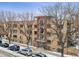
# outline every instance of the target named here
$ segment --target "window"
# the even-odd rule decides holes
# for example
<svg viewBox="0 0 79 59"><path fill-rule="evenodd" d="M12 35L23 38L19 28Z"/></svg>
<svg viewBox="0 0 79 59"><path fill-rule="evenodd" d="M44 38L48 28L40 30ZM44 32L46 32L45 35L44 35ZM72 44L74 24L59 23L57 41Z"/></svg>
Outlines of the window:
<svg viewBox="0 0 79 59"><path fill-rule="evenodd" d="M51 42L51 40L47 40L47 43L50 44Z"/></svg>
<svg viewBox="0 0 79 59"><path fill-rule="evenodd" d="M14 24L13 27L17 27L17 24Z"/></svg>
<svg viewBox="0 0 79 59"><path fill-rule="evenodd" d="M43 33L44 31L43 27L42 29L41 27L40 32Z"/></svg>
<svg viewBox="0 0 79 59"><path fill-rule="evenodd" d="M37 28L37 25L34 25L35 28Z"/></svg>
<svg viewBox="0 0 79 59"><path fill-rule="evenodd" d="M70 23L67 23L67 25L70 25Z"/></svg>
<svg viewBox="0 0 79 59"><path fill-rule="evenodd" d="M43 26L44 24L44 20L40 20L40 25Z"/></svg>
<svg viewBox="0 0 79 59"><path fill-rule="evenodd" d="M34 34L37 34L37 31L34 31Z"/></svg>
<svg viewBox="0 0 79 59"><path fill-rule="evenodd" d="M48 24L47 27L50 28L51 28L51 24Z"/></svg>
<svg viewBox="0 0 79 59"><path fill-rule="evenodd" d="M20 27L23 28L23 25L21 23Z"/></svg>
<svg viewBox="0 0 79 59"><path fill-rule="evenodd" d="M17 33L17 30L13 30L13 33Z"/></svg>
<svg viewBox="0 0 79 59"><path fill-rule="evenodd" d="M13 35L14 38L17 38L17 35Z"/></svg>
<svg viewBox="0 0 79 59"><path fill-rule="evenodd" d="M8 36L7 34L6 36Z"/></svg>

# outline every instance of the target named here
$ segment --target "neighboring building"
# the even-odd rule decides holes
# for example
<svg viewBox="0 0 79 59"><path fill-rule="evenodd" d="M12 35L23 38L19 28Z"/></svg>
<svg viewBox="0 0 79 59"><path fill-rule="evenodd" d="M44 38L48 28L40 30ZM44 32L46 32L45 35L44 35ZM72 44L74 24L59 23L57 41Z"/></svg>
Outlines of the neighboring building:
<svg viewBox="0 0 79 59"><path fill-rule="evenodd" d="M27 39L29 35L29 30L31 32L30 35L30 39L32 40L32 25L32 21L29 22L29 21L24 22L20 21L13 21L15 22L12 21L13 26L12 35L12 41L14 41L26 44L27 43ZM31 41L30 40L30 45L32 45L32 41ZM27 37L24 35L27 34ZM25 33L23 35L23 33L24 31ZM29 29L29 28L30 28L31 29ZM22 32L22 31L23 31L23 32Z"/></svg>
<svg viewBox="0 0 79 59"><path fill-rule="evenodd" d="M76 20L74 20L74 25L76 28L77 32L75 34L75 41L77 42L76 47L79 51L79 15L77 15L76 18Z"/></svg>
<svg viewBox="0 0 79 59"><path fill-rule="evenodd" d="M3 28L4 28L3 22L0 22L0 38L4 36Z"/></svg>

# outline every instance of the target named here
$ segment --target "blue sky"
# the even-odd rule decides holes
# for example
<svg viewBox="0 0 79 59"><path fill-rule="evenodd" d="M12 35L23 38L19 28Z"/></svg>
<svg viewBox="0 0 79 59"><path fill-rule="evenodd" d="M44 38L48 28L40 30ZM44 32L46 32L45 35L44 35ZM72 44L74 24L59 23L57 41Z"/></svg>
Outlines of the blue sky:
<svg viewBox="0 0 79 59"><path fill-rule="evenodd" d="M0 10L8 10L18 12L39 12L37 10L42 7L50 5L54 5L56 3L54 2L0 2ZM77 3L73 3L71 4L75 4ZM63 4L65 4L64 2Z"/></svg>
<svg viewBox="0 0 79 59"><path fill-rule="evenodd" d="M34 11L39 8L44 7L42 6L52 5L52 3L45 3L37 2L39 3L31 2L0 2L0 10L9 10L19 12L25 12L30 11Z"/></svg>

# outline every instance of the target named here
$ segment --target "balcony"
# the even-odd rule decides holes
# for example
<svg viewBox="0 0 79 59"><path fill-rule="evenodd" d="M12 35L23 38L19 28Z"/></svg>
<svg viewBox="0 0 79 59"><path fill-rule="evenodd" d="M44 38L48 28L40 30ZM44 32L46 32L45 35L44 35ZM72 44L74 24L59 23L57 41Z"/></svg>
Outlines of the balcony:
<svg viewBox="0 0 79 59"><path fill-rule="evenodd" d="M38 42L45 43L47 41L43 40L35 40Z"/></svg>

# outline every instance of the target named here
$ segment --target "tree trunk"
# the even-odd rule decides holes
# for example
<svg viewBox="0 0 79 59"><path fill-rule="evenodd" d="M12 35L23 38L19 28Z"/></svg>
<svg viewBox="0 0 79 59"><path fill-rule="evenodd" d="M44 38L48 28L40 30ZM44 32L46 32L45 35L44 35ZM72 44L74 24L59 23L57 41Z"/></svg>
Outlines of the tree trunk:
<svg viewBox="0 0 79 59"><path fill-rule="evenodd" d="M10 37L9 40L9 45L11 42L10 41Z"/></svg>
<svg viewBox="0 0 79 59"><path fill-rule="evenodd" d="M62 48L61 51L61 57L64 57L64 44L62 44L61 47Z"/></svg>

